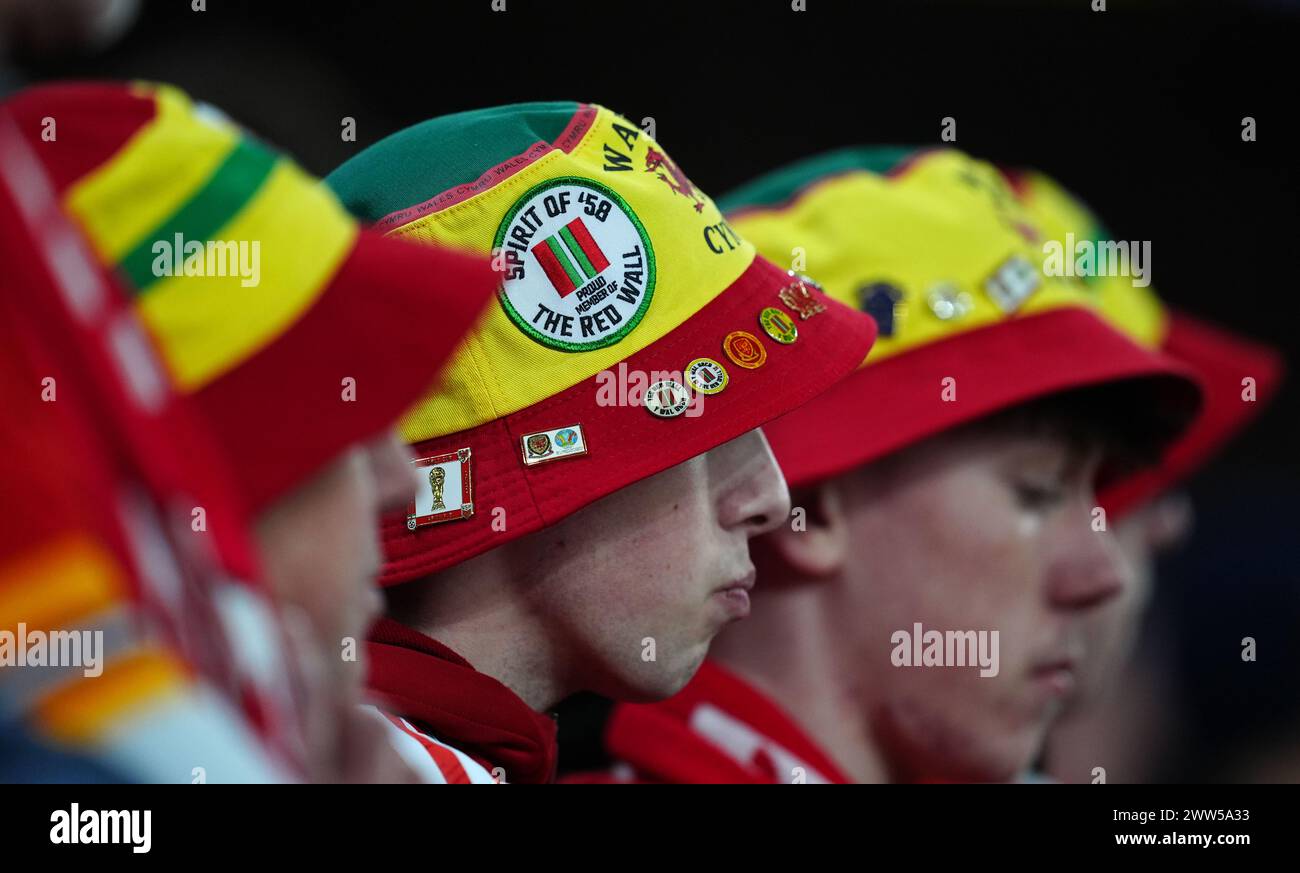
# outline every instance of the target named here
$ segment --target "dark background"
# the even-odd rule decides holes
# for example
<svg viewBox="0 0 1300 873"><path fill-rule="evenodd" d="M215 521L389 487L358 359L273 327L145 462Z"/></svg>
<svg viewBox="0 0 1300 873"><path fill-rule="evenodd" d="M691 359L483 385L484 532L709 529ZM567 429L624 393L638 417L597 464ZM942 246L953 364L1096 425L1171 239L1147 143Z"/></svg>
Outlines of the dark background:
<svg viewBox="0 0 1300 873"><path fill-rule="evenodd" d="M809 12L791 13L788 0L654 2L508 0L508 12L493 13L488 0L339 3L209 1L204 13L181 1L145 3L139 21L116 45L96 55L28 51L11 78L143 78L171 82L216 105L320 175L386 134L431 115L538 98L604 103L636 121L653 116L659 139L700 188L717 196L760 172L815 152L853 143L935 143L944 115L957 119L957 146L982 158L1044 169L1089 201L1118 239L1152 240L1154 283L1168 302L1279 346L1293 363L1300 349L1295 271L1300 138L1296 119L1300 10L1296 3L1140 3L1111 0L1100 14L1085 0L1034 3L834 2L808 0ZM1198 520L1194 541L1166 563L1155 611L1170 636L1180 730L1151 763L1151 778L1235 778L1235 761L1269 736L1297 743L1300 589L1295 542L1300 478L1295 379L1251 430L1191 484ZM1259 639L1259 663L1233 662L1245 635ZM1258 141L1241 142L1241 121L1248 114L1257 120ZM340 119L356 118L357 143L340 140Z"/></svg>

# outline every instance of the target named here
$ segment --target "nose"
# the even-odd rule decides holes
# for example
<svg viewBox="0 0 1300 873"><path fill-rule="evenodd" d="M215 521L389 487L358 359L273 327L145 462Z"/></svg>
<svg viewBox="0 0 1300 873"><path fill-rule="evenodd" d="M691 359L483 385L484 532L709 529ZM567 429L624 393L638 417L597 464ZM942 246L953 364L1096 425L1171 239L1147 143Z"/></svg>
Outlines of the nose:
<svg viewBox="0 0 1300 873"><path fill-rule="evenodd" d="M367 456L373 477L377 507L380 512L401 508L409 504L418 486L418 476L410 463L411 457L409 450L394 434L389 433L367 444Z"/></svg>
<svg viewBox="0 0 1300 873"><path fill-rule="evenodd" d="M710 451L707 455L710 484L714 494L720 523L727 530L742 529L747 537L756 537L777 527L788 517L791 506L788 487L762 430L756 429Z"/></svg>
<svg viewBox="0 0 1300 873"><path fill-rule="evenodd" d="M1062 519L1057 548L1053 557L1049 586L1049 598L1055 607L1072 611L1089 610L1109 602L1137 584L1136 569L1126 560L1115 535L1107 530L1093 530L1091 507L1080 507L1080 512L1070 513L1067 519Z"/></svg>

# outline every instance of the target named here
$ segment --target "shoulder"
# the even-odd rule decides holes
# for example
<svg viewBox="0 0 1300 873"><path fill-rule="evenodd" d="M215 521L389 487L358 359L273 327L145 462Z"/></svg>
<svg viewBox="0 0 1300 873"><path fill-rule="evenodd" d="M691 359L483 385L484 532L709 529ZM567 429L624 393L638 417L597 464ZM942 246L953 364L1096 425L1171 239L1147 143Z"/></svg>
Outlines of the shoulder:
<svg viewBox="0 0 1300 873"><path fill-rule="evenodd" d="M485 768L464 753L419 730L406 719L384 712L373 706L365 705L363 709L370 712L387 726L389 740L397 751L420 775L428 784L496 784L495 780Z"/></svg>

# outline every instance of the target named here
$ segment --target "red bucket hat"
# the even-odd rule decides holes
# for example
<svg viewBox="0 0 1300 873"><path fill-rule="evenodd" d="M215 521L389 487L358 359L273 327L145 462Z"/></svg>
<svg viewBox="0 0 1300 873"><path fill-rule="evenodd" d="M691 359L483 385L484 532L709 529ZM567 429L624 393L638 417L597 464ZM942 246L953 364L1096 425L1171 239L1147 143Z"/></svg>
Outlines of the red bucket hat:
<svg viewBox="0 0 1300 873"><path fill-rule="evenodd" d="M122 278L179 391L193 393L232 462L238 487L251 510L260 510L353 444L370 439L391 425L425 390L491 294L495 281L486 258L394 241L358 228L329 189L209 107L193 103L176 89L154 85L72 84L27 89L9 101L8 108L45 166L64 209L79 223L100 261Z"/></svg>
<svg viewBox="0 0 1300 873"><path fill-rule="evenodd" d="M443 389L408 412L401 429L428 473L409 512L385 520L386 584L396 584L447 567L556 522L599 498L740 436L819 394L862 362L875 335L872 320L808 288L756 254L647 132L604 107L572 103L531 103L436 118L395 134L342 165L326 179L350 209L392 235L492 254L501 278L498 295L448 366Z"/></svg>
<svg viewBox="0 0 1300 873"><path fill-rule="evenodd" d="M765 428L790 485L811 483L849 470L951 428L1026 401L1086 386L1125 382L1140 388L1134 412L1147 414L1170 435L1184 426L1196 407L1199 394L1190 370L1136 343L1101 319L1085 289L1044 273L1038 234L997 169L956 151L867 148L835 152L778 170L722 200L732 225L768 257L792 259L794 268L812 275L830 297L874 315L881 335L863 367L819 398ZM868 414L878 408L890 416L887 424Z"/></svg>
<svg viewBox="0 0 1300 873"><path fill-rule="evenodd" d="M1268 404L1279 387L1285 370L1280 352L1164 305L1151 286L1136 284L1125 276L1102 275L1081 277L1096 299L1099 313L1117 328L1145 347L1157 349L1192 368L1203 388L1203 404L1199 414L1179 439L1169 446L1159 463L1114 481L1100 494L1102 504L1119 516L1171 488L1201 467ZM1047 238L1063 244L1066 252L1074 252L1074 243L1113 239L1084 203L1047 176L1036 171L1003 171L1029 215Z"/></svg>

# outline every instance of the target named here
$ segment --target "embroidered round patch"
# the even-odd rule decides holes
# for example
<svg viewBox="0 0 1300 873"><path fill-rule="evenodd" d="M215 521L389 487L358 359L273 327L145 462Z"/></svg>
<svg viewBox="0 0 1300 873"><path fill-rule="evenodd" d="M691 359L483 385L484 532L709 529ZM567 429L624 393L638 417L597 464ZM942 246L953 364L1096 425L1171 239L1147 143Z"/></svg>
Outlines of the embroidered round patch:
<svg viewBox="0 0 1300 873"><path fill-rule="evenodd" d="M714 395L724 390L729 382L729 376L723 366L718 362L706 357L693 359L685 368L684 377L688 384L698 392L707 395Z"/></svg>
<svg viewBox="0 0 1300 873"><path fill-rule="evenodd" d="M724 338L723 347L725 353L735 364L748 369L756 369L765 363L767 355L766 350L756 336L746 331L733 331Z"/></svg>
<svg viewBox="0 0 1300 873"><path fill-rule="evenodd" d="M679 416L686 410L690 402L690 394L682 384L673 380L662 380L651 385L646 390L644 402L648 410L657 417L666 418Z"/></svg>
<svg viewBox="0 0 1300 873"><path fill-rule="evenodd" d="M792 319L781 310L775 307L767 307L760 312L759 321L766 334L774 340L782 344L791 344L795 342L798 336L798 329Z"/></svg>
<svg viewBox="0 0 1300 873"><path fill-rule="evenodd" d="M648 308L655 286L655 257L648 233L629 205L614 190L593 180L579 177L562 177L546 181L525 192L509 210L497 232L493 248L504 257L503 280L498 295L506 314L525 334L546 347L575 353L607 347L620 341L638 325Z"/></svg>

